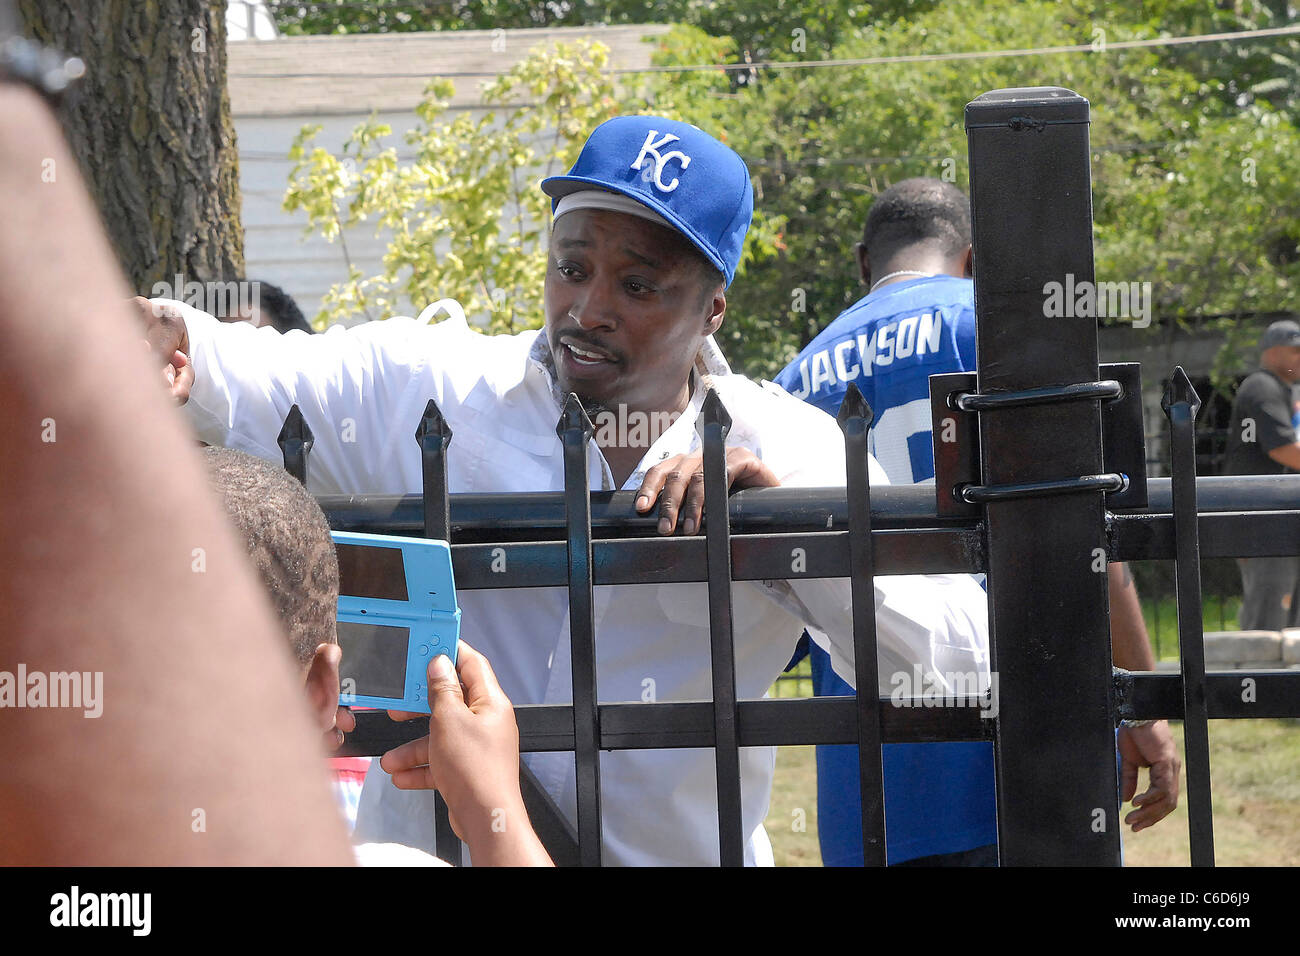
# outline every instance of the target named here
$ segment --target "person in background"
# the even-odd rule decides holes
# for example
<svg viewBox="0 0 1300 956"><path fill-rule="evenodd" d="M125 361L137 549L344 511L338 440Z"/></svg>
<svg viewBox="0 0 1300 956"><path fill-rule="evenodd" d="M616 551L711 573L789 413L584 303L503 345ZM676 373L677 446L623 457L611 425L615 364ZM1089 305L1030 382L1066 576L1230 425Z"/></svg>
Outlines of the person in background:
<svg viewBox="0 0 1300 956"><path fill-rule="evenodd" d="M775 378L778 386L834 415L850 383L856 383L873 411L868 447L894 484L928 483L934 479L929 375L976 369L970 203L959 188L933 178L913 178L886 189L872 204L856 254L860 275L869 293L833 321ZM996 866L996 806L992 744L977 742L884 745L883 749L887 859L891 866ZM1136 831L1171 813L1177 801L1179 760L1167 722L1141 722L1121 730L1122 800L1133 799L1136 808L1126 820ZM818 746L819 837L825 865L863 864L857 747ZM1135 670L1154 670L1154 662L1129 569L1118 563L1109 567L1115 664ZM790 666L809 653L817 696L848 695L854 691L832 671L824 651L804 640ZM1136 797L1137 767L1150 766L1151 788Z"/></svg>
<svg viewBox="0 0 1300 956"><path fill-rule="evenodd" d="M270 326L282 334L296 329L313 335L314 330L293 298L280 287L265 281L257 280L248 283L254 293L246 305L242 305L239 312L231 316L218 316L222 321L235 322L243 321L258 327Z"/></svg>
<svg viewBox="0 0 1300 956"><path fill-rule="evenodd" d="M1260 339L1260 368L1243 379L1234 400L1224 468L1225 475L1293 474L1300 471L1300 440L1294 420L1300 409L1293 390L1300 379L1300 324L1284 319L1271 324ZM1243 630L1279 630L1300 625L1300 556L1237 558L1243 582L1243 599L1238 623Z"/></svg>

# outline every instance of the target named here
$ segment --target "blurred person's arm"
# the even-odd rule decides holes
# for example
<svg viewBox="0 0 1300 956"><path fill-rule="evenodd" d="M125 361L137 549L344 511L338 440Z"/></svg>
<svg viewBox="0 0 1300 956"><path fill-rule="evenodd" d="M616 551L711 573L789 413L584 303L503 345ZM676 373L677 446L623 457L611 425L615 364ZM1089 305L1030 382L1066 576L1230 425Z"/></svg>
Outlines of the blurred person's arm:
<svg viewBox="0 0 1300 956"><path fill-rule="evenodd" d="M1168 721L1159 720L1140 727L1120 727L1117 738L1121 759L1121 802L1132 800L1135 807L1124 819L1135 832L1159 822L1177 806L1181 763ZM1113 661L1116 666L1133 671L1151 671L1155 669L1155 661L1131 572L1123 562L1109 564L1108 570L1111 617L1111 637ZM1142 794L1136 794L1139 767L1149 767L1149 787Z"/></svg>
<svg viewBox="0 0 1300 956"><path fill-rule="evenodd" d="M0 83L0 443L5 459L0 471L0 670L51 673L102 674L102 691L93 708L0 707L0 814L5 830L0 863L83 864L345 864L353 861L320 752L271 611L207 484L182 422L155 383L115 260L54 117L34 92Z"/></svg>

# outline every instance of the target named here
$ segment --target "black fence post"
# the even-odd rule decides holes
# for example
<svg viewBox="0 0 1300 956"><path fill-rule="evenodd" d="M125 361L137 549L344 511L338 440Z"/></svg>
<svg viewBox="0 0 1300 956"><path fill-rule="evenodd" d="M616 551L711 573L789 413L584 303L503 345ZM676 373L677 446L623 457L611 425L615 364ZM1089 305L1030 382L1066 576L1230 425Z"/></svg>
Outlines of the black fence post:
<svg viewBox="0 0 1300 956"><path fill-rule="evenodd" d="M1190 855L1192 866L1214 866L1214 850L1200 574L1200 561L1195 464L1195 419L1202 403L1182 367L1176 367L1160 403L1171 425L1171 486L1176 554L1176 593L1184 714L1184 736L1186 769Z"/></svg>
<svg viewBox="0 0 1300 956"><path fill-rule="evenodd" d="M577 825L580 865L600 866L602 855L599 768L599 740L600 732L597 689L597 667L595 658L591 510L588 475L588 453L593 426L576 394L570 393L556 427L563 445L565 502L568 535L567 544L574 744L576 782Z"/></svg>
<svg viewBox="0 0 1300 956"><path fill-rule="evenodd" d="M979 410L982 478L985 491L992 664L1001 695L996 753L1000 858L1003 865L1118 865L1120 848L1104 523L1102 461L1100 397L1065 399L1048 404L1010 405ZM1092 231L1087 100L1063 88L1000 90L978 97L965 108L970 158L979 393L985 395L1095 382L1099 373L1095 314L1049 317L1045 305L1050 282L1073 288L1093 281Z"/></svg>
<svg viewBox="0 0 1300 956"><path fill-rule="evenodd" d="M877 699L879 683L870 505L870 487L867 439L873 412L855 383L850 385L836 417L845 436L847 501L849 516L849 565L853 618L862 833L864 866L885 866L886 855L881 728Z"/></svg>
<svg viewBox="0 0 1300 956"><path fill-rule="evenodd" d="M703 454L711 661L715 747L716 783L718 802L720 861L722 866L744 866L744 835L742 822L731 586L732 580L725 439L731 425L731 419L715 391L710 388L701 407L697 423Z"/></svg>
<svg viewBox="0 0 1300 956"><path fill-rule="evenodd" d="M450 542L450 515L448 491L446 451L452 437L452 431L434 400L430 398L415 434L421 450L424 536ZM458 867L463 860L463 847L451 824L447 805L440 792L434 792L436 852L439 858Z"/></svg>

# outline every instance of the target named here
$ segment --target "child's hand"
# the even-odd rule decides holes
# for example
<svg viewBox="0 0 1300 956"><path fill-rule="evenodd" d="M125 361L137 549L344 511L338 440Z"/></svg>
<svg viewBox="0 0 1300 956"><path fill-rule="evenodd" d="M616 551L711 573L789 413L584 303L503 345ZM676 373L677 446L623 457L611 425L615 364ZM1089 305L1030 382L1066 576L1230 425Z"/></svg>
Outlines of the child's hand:
<svg viewBox="0 0 1300 956"><path fill-rule="evenodd" d="M441 654L428 665L427 678L431 711L428 736L392 749L381 758L381 765L399 789L438 789L446 800L456 833L469 844L475 865L493 864L522 865L550 862L531 828L520 791L518 733L511 703L501 688L486 658L461 640L456 668ZM392 719L408 719L420 715L389 711Z"/></svg>

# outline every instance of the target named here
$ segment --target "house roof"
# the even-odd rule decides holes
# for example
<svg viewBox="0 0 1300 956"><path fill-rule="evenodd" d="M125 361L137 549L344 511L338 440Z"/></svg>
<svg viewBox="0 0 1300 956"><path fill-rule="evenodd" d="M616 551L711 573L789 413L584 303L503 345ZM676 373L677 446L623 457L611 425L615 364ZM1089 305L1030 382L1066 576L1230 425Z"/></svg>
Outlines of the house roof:
<svg viewBox="0 0 1300 956"><path fill-rule="evenodd" d="M633 69L649 66L654 45L643 40L668 32L668 25L634 25L535 29L289 37L228 43L227 50L228 86L233 116L313 116L411 110L419 103L429 78L443 74L474 74L452 77L457 89L450 106L465 109L480 106L481 87L525 57L535 47L591 37L610 47L610 68Z"/></svg>

